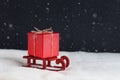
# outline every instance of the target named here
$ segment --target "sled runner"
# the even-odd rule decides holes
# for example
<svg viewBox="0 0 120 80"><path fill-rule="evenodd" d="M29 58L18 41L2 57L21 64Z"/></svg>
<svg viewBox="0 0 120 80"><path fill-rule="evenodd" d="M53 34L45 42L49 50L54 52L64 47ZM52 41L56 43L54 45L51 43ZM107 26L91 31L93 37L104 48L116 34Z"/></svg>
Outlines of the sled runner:
<svg viewBox="0 0 120 80"><path fill-rule="evenodd" d="M24 59L27 59L27 65L24 67L29 67L33 68L44 69L55 71L65 70L69 65L70 62L68 57L66 56L62 56L59 58L55 57L43 58L36 57L32 56L23 56ZM52 66L51 62L54 61L55 61L56 65L54 66ZM37 60L42 60L42 63L40 64L41 63L37 64ZM52 68L52 69L51 70L51 68Z"/></svg>

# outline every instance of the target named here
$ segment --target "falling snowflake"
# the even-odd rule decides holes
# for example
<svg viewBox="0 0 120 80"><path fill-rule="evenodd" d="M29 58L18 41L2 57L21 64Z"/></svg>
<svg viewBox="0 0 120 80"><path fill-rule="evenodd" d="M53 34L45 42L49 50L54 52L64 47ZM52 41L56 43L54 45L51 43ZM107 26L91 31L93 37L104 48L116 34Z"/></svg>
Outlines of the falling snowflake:
<svg viewBox="0 0 120 80"><path fill-rule="evenodd" d="M100 23L100 26L103 26L103 23Z"/></svg>
<svg viewBox="0 0 120 80"><path fill-rule="evenodd" d="M82 14L78 13L78 17L79 16Z"/></svg>
<svg viewBox="0 0 120 80"><path fill-rule="evenodd" d="M6 0L6 2L9 2L9 0Z"/></svg>
<svg viewBox="0 0 120 80"><path fill-rule="evenodd" d="M49 6L50 4L48 1L47 5Z"/></svg>
<svg viewBox="0 0 120 80"><path fill-rule="evenodd" d="M104 41L102 42L102 46L106 46L107 43Z"/></svg>
<svg viewBox="0 0 120 80"><path fill-rule="evenodd" d="M93 47L91 48L95 50L95 47Z"/></svg>
<svg viewBox="0 0 120 80"><path fill-rule="evenodd" d="M112 29L113 28L109 27L108 30L111 31Z"/></svg>
<svg viewBox="0 0 120 80"><path fill-rule="evenodd" d="M114 29L117 30L118 28L119 27L115 26Z"/></svg>
<svg viewBox="0 0 120 80"><path fill-rule="evenodd" d="M108 51L105 49L103 49L103 51Z"/></svg>
<svg viewBox="0 0 120 80"><path fill-rule="evenodd" d="M70 47L71 48L73 48L74 44L73 42Z"/></svg>
<svg viewBox="0 0 120 80"><path fill-rule="evenodd" d="M65 16L65 19L67 19L67 16Z"/></svg>
<svg viewBox="0 0 120 80"><path fill-rule="evenodd" d="M88 43L84 40L82 41L84 45L85 44Z"/></svg>
<svg viewBox="0 0 120 80"><path fill-rule="evenodd" d="M70 44L73 46L74 44L75 43Z"/></svg>
<svg viewBox="0 0 120 80"><path fill-rule="evenodd" d="M84 12L87 13L87 9L84 9Z"/></svg>
<svg viewBox="0 0 120 80"><path fill-rule="evenodd" d="M96 24L101 24L99 22Z"/></svg>
<svg viewBox="0 0 120 80"><path fill-rule="evenodd" d="M64 30L68 30L68 28L66 27L65 26ZM69 32L70 31L68 31L68 32Z"/></svg>
<svg viewBox="0 0 120 80"><path fill-rule="evenodd" d="M66 22L69 22L69 19L66 19Z"/></svg>
<svg viewBox="0 0 120 80"><path fill-rule="evenodd" d="M89 48L87 51L90 52Z"/></svg>
<svg viewBox="0 0 120 80"><path fill-rule="evenodd" d="M86 48L84 47L82 47L81 50L86 50Z"/></svg>
<svg viewBox="0 0 120 80"><path fill-rule="evenodd" d="M41 5L37 5L37 8L41 7L39 6Z"/></svg>
<svg viewBox="0 0 120 80"><path fill-rule="evenodd" d="M51 11L50 10L50 8L46 7L47 12Z"/></svg>
<svg viewBox="0 0 120 80"><path fill-rule="evenodd" d="M65 8L61 9L64 11L67 9Z"/></svg>
<svg viewBox="0 0 120 80"><path fill-rule="evenodd" d="M10 38L10 36L5 37L9 40Z"/></svg>
<svg viewBox="0 0 120 80"><path fill-rule="evenodd" d="M16 33L16 36L20 35L18 34L20 33Z"/></svg>
<svg viewBox="0 0 120 80"><path fill-rule="evenodd" d="M94 33L95 32L95 28L96 27L92 26L92 30L90 30Z"/></svg>
<svg viewBox="0 0 120 80"><path fill-rule="evenodd" d="M92 25L95 25L97 23L94 21L93 20Z"/></svg>
<svg viewBox="0 0 120 80"><path fill-rule="evenodd" d="M96 50L95 48L95 52L98 52L97 48Z"/></svg>
<svg viewBox="0 0 120 80"><path fill-rule="evenodd" d="M35 14L34 17L37 18L38 16L39 15Z"/></svg>
<svg viewBox="0 0 120 80"><path fill-rule="evenodd" d="M93 37L92 41L95 42L95 39Z"/></svg>
<svg viewBox="0 0 120 80"><path fill-rule="evenodd" d="M103 42L105 39L106 38L102 38Z"/></svg>
<svg viewBox="0 0 120 80"><path fill-rule="evenodd" d="M76 15L72 15L72 18L76 17L74 16Z"/></svg>
<svg viewBox="0 0 120 80"><path fill-rule="evenodd" d="M69 26L70 25L66 25L67 29Z"/></svg>
<svg viewBox="0 0 120 80"><path fill-rule="evenodd" d="M49 20L49 18L46 18L46 20Z"/></svg>
<svg viewBox="0 0 120 80"><path fill-rule="evenodd" d="M113 52L116 52L118 50L114 49L113 48Z"/></svg>
<svg viewBox="0 0 120 80"><path fill-rule="evenodd" d="M92 17L93 15L93 18L97 18L98 14L97 16L97 13L93 13Z"/></svg>
<svg viewBox="0 0 120 80"><path fill-rule="evenodd" d="M94 34L95 30L94 29L91 30Z"/></svg>
<svg viewBox="0 0 120 80"><path fill-rule="evenodd" d="M65 30L67 30L66 26L64 29Z"/></svg>
<svg viewBox="0 0 120 80"><path fill-rule="evenodd" d="M5 27L7 24L6 22L3 23Z"/></svg>
<svg viewBox="0 0 120 80"><path fill-rule="evenodd" d="M82 3L79 2L76 4L80 5Z"/></svg>
<svg viewBox="0 0 120 80"><path fill-rule="evenodd" d="M9 28L13 28L13 24L9 24Z"/></svg>
<svg viewBox="0 0 120 80"><path fill-rule="evenodd" d="M33 12L34 11L30 11L31 15Z"/></svg>

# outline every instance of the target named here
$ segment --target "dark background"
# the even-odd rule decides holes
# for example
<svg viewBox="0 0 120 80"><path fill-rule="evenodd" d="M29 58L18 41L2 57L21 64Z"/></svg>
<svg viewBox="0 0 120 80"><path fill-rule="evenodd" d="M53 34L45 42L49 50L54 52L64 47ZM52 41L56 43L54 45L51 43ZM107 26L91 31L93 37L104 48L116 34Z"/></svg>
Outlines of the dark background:
<svg viewBox="0 0 120 80"><path fill-rule="evenodd" d="M36 27L40 29L48 28L48 27L52 26L54 31L60 32L60 37L61 35L60 42L60 50L69 51L76 51L105 52L120 52L120 0L0 0L0 48L3 49L7 49L5 48L12 49L27 49L27 33L35 28L32 27Z"/></svg>

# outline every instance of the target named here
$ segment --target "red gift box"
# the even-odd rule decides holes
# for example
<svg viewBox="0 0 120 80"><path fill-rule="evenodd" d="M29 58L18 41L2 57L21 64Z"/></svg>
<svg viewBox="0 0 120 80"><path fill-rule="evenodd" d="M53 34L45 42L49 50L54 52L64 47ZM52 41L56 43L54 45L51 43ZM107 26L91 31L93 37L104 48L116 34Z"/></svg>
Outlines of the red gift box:
<svg viewBox="0 0 120 80"><path fill-rule="evenodd" d="M54 57L58 56L59 52L59 33L54 32L50 33L41 33L37 34L32 32L29 32L28 35L28 55L37 57L42 58Z"/></svg>

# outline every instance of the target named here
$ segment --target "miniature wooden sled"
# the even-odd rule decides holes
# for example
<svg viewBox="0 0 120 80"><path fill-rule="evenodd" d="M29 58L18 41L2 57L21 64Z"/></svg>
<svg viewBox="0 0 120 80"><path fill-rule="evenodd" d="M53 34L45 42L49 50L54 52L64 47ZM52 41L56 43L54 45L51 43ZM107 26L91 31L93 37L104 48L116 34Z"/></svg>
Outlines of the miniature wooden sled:
<svg viewBox="0 0 120 80"><path fill-rule="evenodd" d="M70 62L69 58L66 56L62 56L59 58L55 57L43 58L36 57L32 56L23 56L24 59L27 59L27 65L24 67L29 67L33 68L44 69L45 71L45 69L53 71L59 71L64 70L69 66ZM38 65L36 60L42 60L42 64L39 63ZM56 65L54 66L52 66L51 61L55 61ZM41 67L40 68L40 66L41 66ZM50 69L51 68L53 69Z"/></svg>

